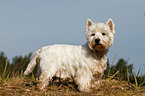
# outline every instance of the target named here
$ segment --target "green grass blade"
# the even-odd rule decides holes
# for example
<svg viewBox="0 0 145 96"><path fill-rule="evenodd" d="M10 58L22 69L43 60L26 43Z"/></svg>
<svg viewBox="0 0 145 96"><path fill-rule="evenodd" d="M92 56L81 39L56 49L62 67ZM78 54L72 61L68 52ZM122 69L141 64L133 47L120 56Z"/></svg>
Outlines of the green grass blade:
<svg viewBox="0 0 145 96"><path fill-rule="evenodd" d="M110 77L110 80L116 76L119 72L118 70L115 74Z"/></svg>
<svg viewBox="0 0 145 96"><path fill-rule="evenodd" d="M138 77L141 69L141 65L138 71L137 76Z"/></svg>
<svg viewBox="0 0 145 96"><path fill-rule="evenodd" d="M6 73L7 65L9 63L6 62L5 66L2 77L2 84L4 84L5 77Z"/></svg>
<svg viewBox="0 0 145 96"><path fill-rule="evenodd" d="M127 78L128 84L130 80L129 79L129 70L128 63L129 59L128 57L127 64Z"/></svg>
<svg viewBox="0 0 145 96"><path fill-rule="evenodd" d="M127 78L128 84L130 80L129 79L129 74L128 65L127 68Z"/></svg>
<svg viewBox="0 0 145 96"><path fill-rule="evenodd" d="M21 70L21 74L20 77L21 75L21 79L22 81L23 74L23 70Z"/></svg>
<svg viewBox="0 0 145 96"><path fill-rule="evenodd" d="M114 58L110 67L110 69L108 75L109 77L111 70L111 68L114 63L115 59L117 55L116 53L114 57Z"/></svg>
<svg viewBox="0 0 145 96"><path fill-rule="evenodd" d="M136 76L136 74L133 69L133 74L135 79L136 87L136 92L138 89L138 84Z"/></svg>
<svg viewBox="0 0 145 96"><path fill-rule="evenodd" d="M144 83L145 85L145 81L144 81L138 86L141 87Z"/></svg>

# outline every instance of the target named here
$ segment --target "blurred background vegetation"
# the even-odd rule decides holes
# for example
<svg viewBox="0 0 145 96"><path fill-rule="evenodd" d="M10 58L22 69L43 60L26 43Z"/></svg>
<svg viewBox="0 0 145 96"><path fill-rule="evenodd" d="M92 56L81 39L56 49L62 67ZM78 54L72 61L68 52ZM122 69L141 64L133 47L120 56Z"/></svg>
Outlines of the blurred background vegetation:
<svg viewBox="0 0 145 96"><path fill-rule="evenodd" d="M5 55L4 52L0 52L0 74L2 77L2 73L3 74L6 63L7 63L6 77L10 77L14 75L20 75L21 73L21 72L25 71L26 68L32 57L32 53L28 53L30 54L23 56L25 57L19 56L14 56L16 57L12 58L12 62L10 63L8 59ZM113 75L117 72L119 72L112 78L116 79L127 81L135 84L136 82L135 83L134 71L133 64L128 64L128 61L126 61L123 59L119 59L117 63L118 64L110 64L109 60L108 59L107 65L107 69L105 70L103 78L105 78L109 77ZM136 77L138 84L142 84L142 86L145 86L145 83L142 82L145 82L145 74L143 75L139 75L141 70L139 68L138 73L135 73L136 75ZM37 73L37 68L35 68L33 72L34 76L37 76L36 71Z"/></svg>
<svg viewBox="0 0 145 96"><path fill-rule="evenodd" d="M14 56L16 57L12 58L12 62L10 64L10 60L7 60L9 59L5 56L4 52L0 52L0 75L2 75L6 64L7 62L7 66L6 77L9 76L11 76L17 74L17 75L20 74L21 71L26 69L27 66L30 61L32 55L30 52L29 54L24 56L25 57L19 56Z"/></svg>

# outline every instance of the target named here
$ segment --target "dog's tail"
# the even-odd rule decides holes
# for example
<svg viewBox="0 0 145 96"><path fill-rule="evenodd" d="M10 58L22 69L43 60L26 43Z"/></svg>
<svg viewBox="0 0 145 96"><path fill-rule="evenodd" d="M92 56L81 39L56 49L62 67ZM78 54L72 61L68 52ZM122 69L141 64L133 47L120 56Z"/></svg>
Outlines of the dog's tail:
<svg viewBox="0 0 145 96"><path fill-rule="evenodd" d="M37 62L37 59L39 59L41 51L41 49L40 49L36 51L34 56L28 65L24 73L24 75L27 75L31 73L35 67Z"/></svg>

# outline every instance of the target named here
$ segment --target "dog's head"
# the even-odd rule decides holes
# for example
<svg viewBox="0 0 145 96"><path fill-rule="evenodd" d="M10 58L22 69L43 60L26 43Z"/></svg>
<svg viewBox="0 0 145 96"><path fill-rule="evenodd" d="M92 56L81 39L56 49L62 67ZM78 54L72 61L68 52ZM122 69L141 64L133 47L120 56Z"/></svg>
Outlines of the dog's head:
<svg viewBox="0 0 145 96"><path fill-rule="evenodd" d="M112 19L111 18L105 23L107 24L101 23L94 23L89 19L87 19L86 28L86 34L87 42L89 46L90 49L93 50L102 51L107 49L113 44L115 31L115 25Z"/></svg>

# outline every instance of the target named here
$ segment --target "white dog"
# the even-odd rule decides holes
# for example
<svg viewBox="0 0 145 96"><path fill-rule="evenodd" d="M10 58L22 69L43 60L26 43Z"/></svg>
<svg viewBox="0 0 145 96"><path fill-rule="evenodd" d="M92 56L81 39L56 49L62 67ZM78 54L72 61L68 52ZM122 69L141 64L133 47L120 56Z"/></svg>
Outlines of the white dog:
<svg viewBox="0 0 145 96"><path fill-rule="evenodd" d="M40 80L40 89L42 89L46 87L52 79L54 76L62 78L70 78L74 80L78 86L79 91L83 91L87 92L91 90L91 88L93 88L97 89L100 84L100 81L102 77L104 70L106 69L107 57L108 48L113 44L115 31L115 26L112 19L111 18L105 23L107 24L101 23L94 23L89 19L87 20L86 27L86 33L87 43L84 45L79 46L65 45L52 45L44 47L43 47L37 51L36 52L33 58L29 64L25 72L24 71L24 75L31 73L34 68L35 67L37 58L40 59L40 67L41 71Z"/></svg>

